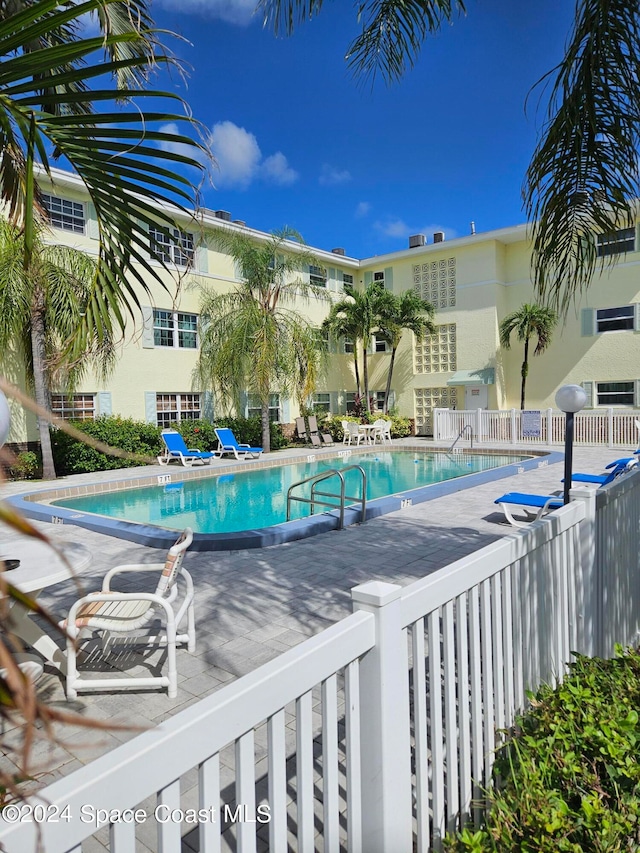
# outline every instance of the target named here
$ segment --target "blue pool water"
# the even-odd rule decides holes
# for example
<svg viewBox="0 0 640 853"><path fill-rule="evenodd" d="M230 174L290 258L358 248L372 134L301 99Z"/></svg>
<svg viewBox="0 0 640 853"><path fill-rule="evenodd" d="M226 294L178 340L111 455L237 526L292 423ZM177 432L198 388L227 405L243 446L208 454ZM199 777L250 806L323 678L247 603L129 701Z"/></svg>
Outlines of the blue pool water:
<svg viewBox="0 0 640 853"><path fill-rule="evenodd" d="M372 454L335 458L321 462L292 464L262 469L250 468L247 462L247 470L167 485L132 489L53 501L53 505L128 521L178 529L189 526L199 533L225 533L263 528L283 523L286 519L286 495L290 485L316 473L357 463L367 472L367 500L405 492L424 486L515 463L530 457L509 455L422 453L400 451L388 451ZM347 495L358 495L360 491L358 471L350 471L345 474ZM295 519L309 515L309 506L294 502L290 518ZM329 488L322 486L324 491L338 491L339 483L336 477ZM297 494L310 494L308 485L305 490L298 490Z"/></svg>

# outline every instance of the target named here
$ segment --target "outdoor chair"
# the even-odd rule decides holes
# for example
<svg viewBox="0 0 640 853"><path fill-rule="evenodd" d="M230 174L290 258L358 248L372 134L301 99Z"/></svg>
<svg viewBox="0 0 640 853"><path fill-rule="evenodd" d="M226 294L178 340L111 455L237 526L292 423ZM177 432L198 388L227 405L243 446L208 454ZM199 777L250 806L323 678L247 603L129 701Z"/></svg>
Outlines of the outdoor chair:
<svg viewBox="0 0 640 853"><path fill-rule="evenodd" d="M216 428L215 431L219 443L217 451L221 457L226 453L233 454L236 460L252 458L258 458L264 450L260 447L253 447L248 444L239 444L232 430L228 428Z"/></svg>
<svg viewBox="0 0 640 853"><path fill-rule="evenodd" d="M104 578L101 591L85 595L73 604L66 620L60 624L67 631L67 670L66 693L68 699L75 699L80 691L118 689L167 687L169 699L177 696L176 645L186 643L189 652L195 652L194 588L191 576L182 566L184 555L193 540L192 529L186 528L169 551L165 563L120 565L110 570ZM81 634L84 630L102 632L105 655L122 644L117 641L123 638L133 645L167 647L168 675L138 677L90 677L77 671L77 645ZM111 580L120 575L145 572L161 573L154 592L120 592L111 589ZM177 604L179 596L178 577L182 582L181 602ZM164 625L158 628L155 624L159 618ZM186 630L180 630L186 618Z"/></svg>
<svg viewBox="0 0 640 853"><path fill-rule="evenodd" d="M170 461L174 460L179 461L184 467L191 467L197 462L204 464L210 464L211 459L215 457L215 453L208 451L201 451L197 449L188 449L181 434L175 430L168 429L161 432L161 437L165 446L165 451L157 457L158 463L162 465L168 465Z"/></svg>
<svg viewBox="0 0 640 853"><path fill-rule="evenodd" d="M604 468L608 473L600 475L576 472L572 473L572 482L591 484L599 486L607 485L615 479L623 474L627 473L637 467L638 461L632 457L618 459L608 465Z"/></svg>
<svg viewBox="0 0 640 853"><path fill-rule="evenodd" d="M515 527L526 527L532 521L537 520L547 513L563 506L563 498L556 495L544 496L524 493L510 492L495 500L495 503L501 507L508 522ZM514 518L510 507L518 507L527 517L526 521Z"/></svg>
<svg viewBox="0 0 640 853"><path fill-rule="evenodd" d="M328 433L324 433L320 434L318 430L317 417L314 415L308 417L309 431L312 443L316 446L320 446L321 443L329 445L333 444L332 436ZM314 436L318 439L314 441Z"/></svg>
<svg viewBox="0 0 640 853"><path fill-rule="evenodd" d="M343 431L343 444L350 444L349 422L345 420L341 420L341 424Z"/></svg>
<svg viewBox="0 0 640 853"><path fill-rule="evenodd" d="M361 441L366 441L366 434L360 431L360 424L353 422L347 422L348 429L349 433L349 444L355 442L358 446Z"/></svg>
<svg viewBox="0 0 640 853"><path fill-rule="evenodd" d="M374 442L379 439L381 443L390 442L391 444L390 423L387 419L379 418L374 422L373 426L377 428L374 434Z"/></svg>
<svg viewBox="0 0 640 853"><path fill-rule="evenodd" d="M307 442L309 439L306 428L305 421L303 417L298 417L295 419L296 429L296 437L301 440Z"/></svg>

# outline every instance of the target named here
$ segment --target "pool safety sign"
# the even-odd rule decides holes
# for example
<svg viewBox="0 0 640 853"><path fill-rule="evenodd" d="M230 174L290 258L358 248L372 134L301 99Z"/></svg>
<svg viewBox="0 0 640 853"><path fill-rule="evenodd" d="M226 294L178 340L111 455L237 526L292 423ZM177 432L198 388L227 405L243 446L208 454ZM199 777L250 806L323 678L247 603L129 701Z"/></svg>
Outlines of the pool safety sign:
<svg viewBox="0 0 640 853"><path fill-rule="evenodd" d="M525 410L521 412L522 438L541 439L541 412L538 410Z"/></svg>

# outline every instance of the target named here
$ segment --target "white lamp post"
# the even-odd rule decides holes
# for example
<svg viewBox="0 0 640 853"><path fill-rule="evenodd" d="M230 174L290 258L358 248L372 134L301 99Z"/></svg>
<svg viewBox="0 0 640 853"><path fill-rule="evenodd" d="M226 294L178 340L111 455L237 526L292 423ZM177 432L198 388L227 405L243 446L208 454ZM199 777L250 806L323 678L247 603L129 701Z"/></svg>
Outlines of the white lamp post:
<svg viewBox="0 0 640 853"><path fill-rule="evenodd" d="M564 385L556 392L555 401L558 408L566 413L565 442L564 491L564 504L569 504L569 494L572 482L572 462L574 431L574 414L583 409L587 399L584 389L578 385Z"/></svg>
<svg viewBox="0 0 640 853"><path fill-rule="evenodd" d="M9 433L11 421L10 412L7 400L2 391L0 391L0 447L2 447L6 441Z"/></svg>

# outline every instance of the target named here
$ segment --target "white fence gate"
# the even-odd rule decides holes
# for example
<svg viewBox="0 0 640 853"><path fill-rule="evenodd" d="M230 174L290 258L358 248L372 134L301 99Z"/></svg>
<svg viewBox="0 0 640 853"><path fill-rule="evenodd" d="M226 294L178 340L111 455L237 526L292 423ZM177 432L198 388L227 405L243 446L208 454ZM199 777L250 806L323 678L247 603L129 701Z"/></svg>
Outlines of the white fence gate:
<svg viewBox="0 0 640 853"><path fill-rule="evenodd" d="M523 436L522 415L521 410L470 410L434 409L434 441L454 441L466 426L470 426L473 434L474 443L548 444L564 444L566 415L562 412L549 409L540 411L540 437ZM583 411L576 414L574 424L574 443L589 445L605 445L609 447L638 447L640 443L640 430L635 424L640 422L640 411L603 409L595 411ZM468 429L461 440L470 440Z"/></svg>
<svg viewBox="0 0 640 853"><path fill-rule="evenodd" d="M39 839L45 853L78 852L102 824L89 849L101 841L116 853L135 853L137 840L163 853L182 850L182 835L191 830L190 847L204 853L273 851L384 853L440 849L444 833L481 816L483 788L490 784L493 754L501 730L508 728L525 702L525 690L561 678L572 651L610 656L615 642L626 644L636 640L640 619L640 471L623 477L601 490L575 489L567 506L406 587L374 581L352 590L355 613L285 654L42 791L29 805L46 806L48 819L38 823L0 819L0 842L8 853L34 852Z"/></svg>

